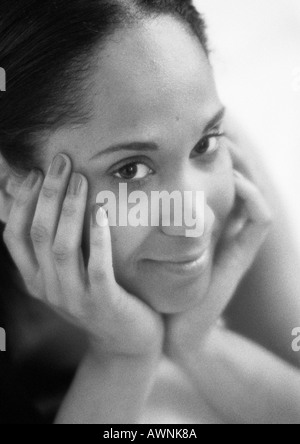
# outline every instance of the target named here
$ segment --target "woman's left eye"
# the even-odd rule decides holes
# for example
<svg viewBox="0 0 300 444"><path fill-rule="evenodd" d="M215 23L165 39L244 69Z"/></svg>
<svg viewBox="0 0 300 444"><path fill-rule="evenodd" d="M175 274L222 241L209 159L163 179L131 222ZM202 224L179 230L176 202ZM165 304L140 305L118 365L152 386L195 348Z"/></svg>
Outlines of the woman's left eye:
<svg viewBox="0 0 300 444"><path fill-rule="evenodd" d="M129 181L136 181L145 179L147 176L153 174L153 170L151 170L148 166L143 163L137 162L132 162L128 164L119 169L118 170L114 175L116 178Z"/></svg>
<svg viewBox="0 0 300 444"><path fill-rule="evenodd" d="M198 145L195 149L196 153L204 155L205 154L212 154L217 151L220 145L220 140L224 135L224 133L215 133L217 134L212 134L205 137L200 141Z"/></svg>

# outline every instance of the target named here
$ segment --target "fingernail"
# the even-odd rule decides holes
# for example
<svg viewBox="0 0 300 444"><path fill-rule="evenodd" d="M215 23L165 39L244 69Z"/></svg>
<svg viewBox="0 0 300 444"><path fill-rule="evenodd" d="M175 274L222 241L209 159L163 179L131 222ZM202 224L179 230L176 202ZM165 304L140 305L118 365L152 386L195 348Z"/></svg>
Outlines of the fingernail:
<svg viewBox="0 0 300 444"><path fill-rule="evenodd" d="M28 188L33 188L34 186L37 182L40 176L40 174L39 170L34 170L36 169L32 170L27 178L26 177L25 183L25 187Z"/></svg>
<svg viewBox="0 0 300 444"><path fill-rule="evenodd" d="M70 182L68 187L67 194L76 196L77 195L81 192L80 191L82 183L82 176L79 174L76 173L72 174Z"/></svg>
<svg viewBox="0 0 300 444"><path fill-rule="evenodd" d="M61 176L64 171L67 164L67 163L64 157L60 155L57 155L54 159L51 165L49 172L50 175L57 177Z"/></svg>
<svg viewBox="0 0 300 444"><path fill-rule="evenodd" d="M98 204L94 206L92 213L92 218L93 226L97 226L104 227L107 225L108 225L108 219L107 214L105 210L101 205Z"/></svg>

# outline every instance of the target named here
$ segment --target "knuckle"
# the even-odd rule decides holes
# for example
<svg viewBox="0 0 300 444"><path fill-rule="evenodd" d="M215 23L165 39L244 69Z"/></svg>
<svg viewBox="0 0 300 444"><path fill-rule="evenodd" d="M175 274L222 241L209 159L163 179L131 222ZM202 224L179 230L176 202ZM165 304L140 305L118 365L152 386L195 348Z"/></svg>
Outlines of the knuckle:
<svg viewBox="0 0 300 444"><path fill-rule="evenodd" d="M40 224L37 224L33 225L30 231L30 235L33 242L33 243L37 245L42 244L48 243L50 240L50 234L47 228L44 226Z"/></svg>
<svg viewBox="0 0 300 444"><path fill-rule="evenodd" d="M31 239L31 232L30 227L27 227L24 231L24 237L25 241L30 241Z"/></svg>
<svg viewBox="0 0 300 444"><path fill-rule="evenodd" d="M92 280L98 282L102 282L106 280L107 278L107 273L105 269L101 267L97 267L97 268L91 266L89 270L89 274Z"/></svg>
<svg viewBox="0 0 300 444"><path fill-rule="evenodd" d="M48 200L53 200L58 194L58 190L57 188L45 185L44 185L42 189L41 193L44 198Z"/></svg>
<svg viewBox="0 0 300 444"><path fill-rule="evenodd" d="M77 213L77 209L75 205L74 204L69 202L67 203L65 202L62 208L61 214L65 217L70 218L74 217Z"/></svg>
<svg viewBox="0 0 300 444"><path fill-rule="evenodd" d="M70 258L73 253L73 251L72 251L65 246L61 244L59 244L53 246L52 251L54 259L57 264L63 264L69 261Z"/></svg>
<svg viewBox="0 0 300 444"><path fill-rule="evenodd" d="M3 239L5 243L6 244L10 244L17 239L17 236L15 232L11 229L7 227L6 227L4 231L3 232Z"/></svg>
<svg viewBox="0 0 300 444"><path fill-rule="evenodd" d="M99 235L96 237L91 239L90 242L91 247L94 247L95 249L99 249L103 247L104 240Z"/></svg>
<svg viewBox="0 0 300 444"><path fill-rule="evenodd" d="M16 196L15 201L15 206L18 208L23 207L27 202L29 197L28 193L23 193L22 191Z"/></svg>

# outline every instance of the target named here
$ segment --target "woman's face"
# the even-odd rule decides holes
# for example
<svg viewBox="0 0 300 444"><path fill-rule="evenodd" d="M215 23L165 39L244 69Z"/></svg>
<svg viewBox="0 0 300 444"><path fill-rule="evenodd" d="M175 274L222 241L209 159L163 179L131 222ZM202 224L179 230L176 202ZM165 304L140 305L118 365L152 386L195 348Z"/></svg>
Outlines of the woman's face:
<svg viewBox="0 0 300 444"><path fill-rule="evenodd" d="M142 191L150 197L151 191L204 191L207 200L204 219L205 231L202 237L186 237L186 227L167 226L127 227L111 226L113 258L116 280L120 285L146 302L160 313L172 313L184 311L204 299L210 281L215 248L234 201L234 190L231 159L224 140L216 136L222 129L222 106L217 94L210 65L198 40L173 18L166 16L139 25L129 30L118 31L107 44L105 50L100 52L94 78L88 89L94 108L93 119L86 126L59 130L51 135L45 145L45 154L43 168L45 173L55 154L62 152L69 155L73 163L73 170L83 173L89 181L89 195L84 229L83 250L88 255L89 219L91 209L99 192L106 190L114 192L118 200L119 183L127 183L129 193L133 191ZM204 272L192 277L169 270L165 261L182 261L187 257L195 257L202 249L207 240L211 240L209 263ZM144 149L140 146L131 151L122 149L102 154L110 145L131 142L145 142L157 145L157 150Z"/></svg>

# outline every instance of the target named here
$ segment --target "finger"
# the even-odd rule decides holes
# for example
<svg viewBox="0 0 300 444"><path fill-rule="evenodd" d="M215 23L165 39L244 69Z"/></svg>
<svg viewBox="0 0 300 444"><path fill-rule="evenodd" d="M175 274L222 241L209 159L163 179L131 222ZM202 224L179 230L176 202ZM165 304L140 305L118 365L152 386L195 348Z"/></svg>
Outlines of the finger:
<svg viewBox="0 0 300 444"><path fill-rule="evenodd" d="M3 234L3 238L15 263L21 274L24 281L29 283L37 273L38 268L38 264L33 247L30 235L30 231L38 198L42 183L43 175L39 170L33 170L28 176L21 186L12 206L6 226Z"/></svg>
<svg viewBox="0 0 300 444"><path fill-rule="evenodd" d="M245 223L238 236L233 244L234 251L231 253L240 260L241 266L245 267L247 263L250 266L256 255L259 249L265 240L269 232L272 221L272 213L266 201L256 186L241 175L236 173L236 186L237 194L242 201L244 205Z"/></svg>
<svg viewBox="0 0 300 444"><path fill-rule="evenodd" d="M46 288L46 294L49 295L53 287L53 283L57 281L57 275L52 253L52 247L56 233L58 223L62 205L71 171L71 162L68 156L61 154L54 158L49 168L41 190L37 204L36 210L31 229L31 237L35 253L42 272ZM57 294L57 303L59 303L59 295Z"/></svg>
<svg viewBox="0 0 300 444"><path fill-rule="evenodd" d="M211 285L207 297L207 310L203 311L197 320L197 310L195 310L194 322L196 326L200 318L199 333L208 331L210 326L213 325L229 302L241 280L252 264L256 256L268 233L271 222L271 214L266 203L258 190L254 185L241 175L237 174L235 179L237 192L237 196L243 203L243 209L233 222L240 226L240 231L232 238L226 237L221 243L216 253L214 267L212 272Z"/></svg>
<svg viewBox="0 0 300 444"><path fill-rule="evenodd" d="M108 287L115 282L112 257L111 234L107 215L105 210L98 205L95 205L92 212L90 231L90 254L88 266L88 272L90 284L103 287Z"/></svg>
<svg viewBox="0 0 300 444"><path fill-rule="evenodd" d="M232 161L234 169L237 171L241 172L244 176L253 182L255 182L254 177L253 170L253 166L250 161L246 153L246 150L242 149L238 144L228 141L228 149L231 156Z"/></svg>
<svg viewBox="0 0 300 444"><path fill-rule="evenodd" d="M270 209L265 199L257 187L240 173L236 171L233 173L235 174L237 195L242 198L244 202L249 215L249 221L257 225L269 225L272 221L272 214Z"/></svg>
<svg viewBox="0 0 300 444"><path fill-rule="evenodd" d="M86 276L81 246L88 188L88 184L85 177L77 173L73 173L71 177L66 196L63 205L52 250L55 265L63 293L71 296L70 300L66 301L70 310L74 311L80 302L74 299L76 294L80 294L79 288L84 288Z"/></svg>
<svg viewBox="0 0 300 444"><path fill-rule="evenodd" d="M228 243L234 241L235 245L244 245L248 244L251 249L255 248L266 236L272 223L272 213L266 201L256 186L239 173L235 171L235 180L237 196L236 204L227 227L226 228L224 236L224 242Z"/></svg>

